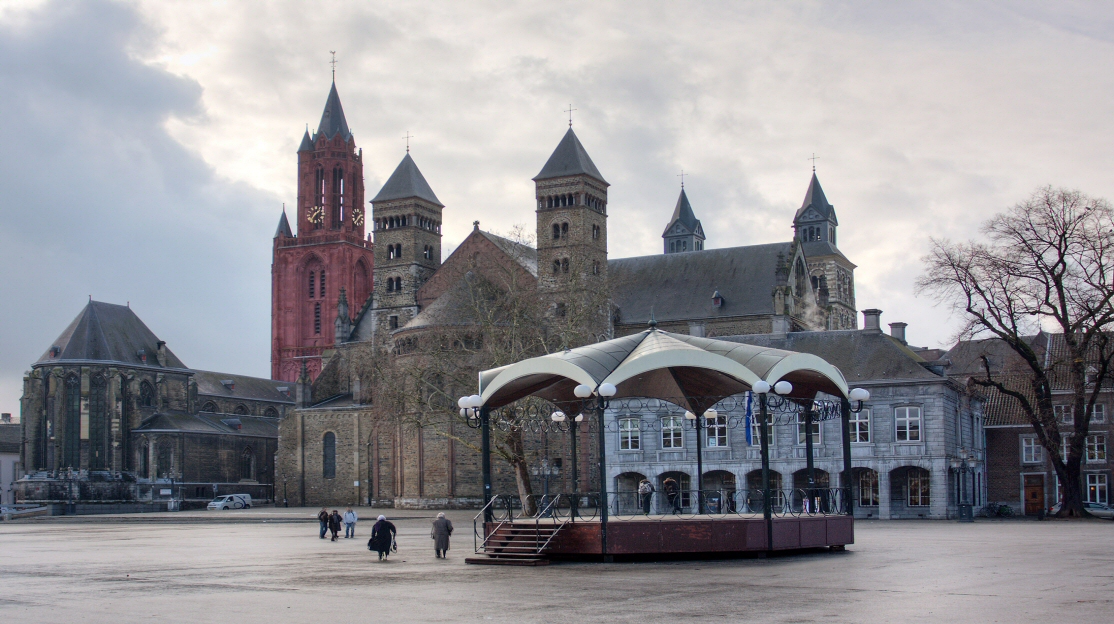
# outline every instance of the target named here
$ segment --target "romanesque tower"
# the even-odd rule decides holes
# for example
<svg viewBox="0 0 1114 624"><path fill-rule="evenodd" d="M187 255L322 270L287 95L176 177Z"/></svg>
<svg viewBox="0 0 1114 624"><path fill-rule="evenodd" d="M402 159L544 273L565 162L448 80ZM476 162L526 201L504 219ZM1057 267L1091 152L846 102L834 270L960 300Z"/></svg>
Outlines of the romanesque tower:
<svg viewBox="0 0 1114 624"><path fill-rule="evenodd" d="M682 188L674 212L667 227L663 233L664 254L704 250L705 235L700 222L695 215L683 187Z"/></svg>
<svg viewBox="0 0 1114 624"><path fill-rule="evenodd" d="M441 266L441 233L443 205L438 199L408 152L372 201L375 250L375 291L373 307L375 317L374 330L376 340L382 343L388 339L391 331L403 326L418 313L416 294L419 287Z"/></svg>
<svg viewBox="0 0 1114 624"><path fill-rule="evenodd" d="M826 329L855 329L857 325L857 314L855 304L853 272L856 266L837 248L837 234L838 222L833 205L828 202L814 171L804 201L795 216L793 224L795 236L802 242L814 291L818 294L818 304L826 313Z"/></svg>
<svg viewBox="0 0 1114 624"><path fill-rule="evenodd" d="M348 126L334 81L331 87L317 131L311 136L307 129L298 151L298 195L296 209L297 236L292 232L284 210L274 237L272 272L272 378L295 382L304 363L311 376L315 377L321 370L323 354L334 345L337 307L342 288L350 304L358 311L372 291L374 260L371 242L364 237L365 224L362 151L358 149Z"/></svg>
<svg viewBox="0 0 1114 624"><path fill-rule="evenodd" d="M573 308L588 306L587 314L598 318L569 319L569 323L589 326L594 335L607 333L609 313L607 309L607 190L609 185L603 178L570 126L567 132L538 175L532 179L536 182L537 220L538 286L543 303L547 306L549 315L557 321L574 313Z"/></svg>

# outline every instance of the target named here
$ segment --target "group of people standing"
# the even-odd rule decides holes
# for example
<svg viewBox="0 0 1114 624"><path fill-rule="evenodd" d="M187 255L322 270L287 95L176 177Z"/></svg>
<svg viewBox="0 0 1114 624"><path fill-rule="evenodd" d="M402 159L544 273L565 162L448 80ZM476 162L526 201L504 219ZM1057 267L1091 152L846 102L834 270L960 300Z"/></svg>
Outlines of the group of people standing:
<svg viewBox="0 0 1114 624"><path fill-rule="evenodd" d="M324 539L327 533L332 532L331 541L337 541L342 523L345 529L345 538L355 538L355 527L359 517L350 506L342 516L336 508L330 513L326 507L322 507L317 517L320 524L319 538ZM397 527L380 514L372 528L371 536L368 542L368 549L377 552L380 561L386 560L391 552L397 552L397 545L396 541ZM434 541L436 558L445 558L453 529L451 521L446 518L444 513L440 511L432 524L430 536Z"/></svg>

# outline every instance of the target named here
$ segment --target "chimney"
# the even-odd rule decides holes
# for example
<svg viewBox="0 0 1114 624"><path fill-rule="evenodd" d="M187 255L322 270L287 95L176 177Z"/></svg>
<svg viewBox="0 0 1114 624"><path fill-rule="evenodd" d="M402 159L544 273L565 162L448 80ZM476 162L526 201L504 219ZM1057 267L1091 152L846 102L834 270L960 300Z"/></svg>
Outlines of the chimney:
<svg viewBox="0 0 1114 624"><path fill-rule="evenodd" d="M165 341L158 341L156 344L156 355L158 364L162 367L167 367L167 356L166 358L167 351L165 345L166 345Z"/></svg>
<svg viewBox="0 0 1114 624"><path fill-rule="evenodd" d="M897 340L903 344L907 344L906 341L905 332L907 324L903 322L889 323L891 337Z"/></svg>
<svg viewBox="0 0 1114 624"><path fill-rule="evenodd" d="M880 318L882 311L878 309L868 309L863 310L864 320L864 325L863 329L864 333L876 334L881 333L880 322Z"/></svg>
<svg viewBox="0 0 1114 624"><path fill-rule="evenodd" d="M0 423L6 424L10 424L12 421L12 417L11 413L2 413L0 416Z"/></svg>

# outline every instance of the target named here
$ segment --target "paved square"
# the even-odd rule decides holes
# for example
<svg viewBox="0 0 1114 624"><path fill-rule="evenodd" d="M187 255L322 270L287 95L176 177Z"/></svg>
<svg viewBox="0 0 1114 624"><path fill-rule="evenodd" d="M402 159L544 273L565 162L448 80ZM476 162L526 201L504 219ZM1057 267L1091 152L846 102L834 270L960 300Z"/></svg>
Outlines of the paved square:
<svg viewBox="0 0 1114 624"><path fill-rule="evenodd" d="M375 511L362 507L357 540L320 541L313 509L257 509L244 512L190 512L117 518L69 518L0 523L1 620L9 622L357 622L563 622L567 621L654 622L698 620L785 622L814 621L865 622L949 621L1008 622L1098 622L1114 620L1114 522L983 521L970 524L930 521L858 522L856 543L845 553L820 553L762 559L661 563L559 564L535 568L468 566L462 560L472 552L472 512L448 512L457 527L447 561L434 559L428 530L433 512L384 510L399 525L399 553L383 565L365 548Z"/></svg>

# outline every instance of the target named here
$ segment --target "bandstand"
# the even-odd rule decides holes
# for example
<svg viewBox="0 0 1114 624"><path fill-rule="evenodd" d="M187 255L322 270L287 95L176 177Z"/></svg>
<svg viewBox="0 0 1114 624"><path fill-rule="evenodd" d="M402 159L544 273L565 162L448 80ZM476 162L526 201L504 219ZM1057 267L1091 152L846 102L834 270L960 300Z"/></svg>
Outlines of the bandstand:
<svg viewBox="0 0 1114 624"><path fill-rule="evenodd" d="M851 451L848 419L870 396L864 389L849 390L841 372L818 356L659 331L652 322L647 331L480 372L479 394L460 398L459 407L470 426L481 429L484 506L474 521L475 556L468 563L546 564L553 559L593 559L727 556L815 548L841 550L854 541L851 487ZM685 410L684 418L670 421L697 432L697 482L676 483L649 493L633 488L609 492L606 445L610 427L604 416L608 409L633 414L671 404ZM572 491L539 497L524 504L518 495L492 492L490 428L568 432L573 448ZM772 482L769 466L769 430L774 423L796 422L811 432L815 422L836 419L842 420L843 469L839 488L815 480L812 435L806 435L807 487L788 487ZM708 422L718 427L754 427L761 450L761 482L728 490L705 487L700 451ZM596 433L599 489L585 492L580 488L575 448L578 430Z"/></svg>

